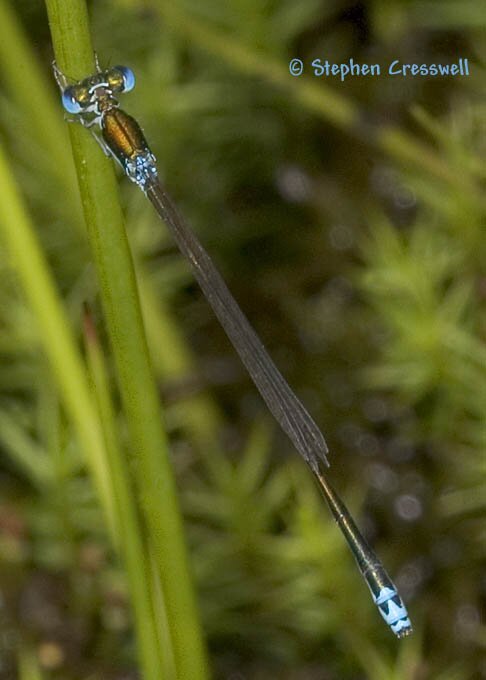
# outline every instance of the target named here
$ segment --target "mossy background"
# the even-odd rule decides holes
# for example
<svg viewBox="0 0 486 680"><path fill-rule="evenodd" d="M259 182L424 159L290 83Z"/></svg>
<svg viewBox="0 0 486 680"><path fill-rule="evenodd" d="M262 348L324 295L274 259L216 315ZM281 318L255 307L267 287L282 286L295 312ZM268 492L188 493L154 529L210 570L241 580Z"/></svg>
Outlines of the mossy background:
<svg viewBox="0 0 486 680"><path fill-rule="evenodd" d="M322 426L331 450L330 476L400 586L416 629L411 639L398 644L380 619L343 541L305 467L271 420L181 257L143 195L121 177L120 192L139 279L147 333L171 445L203 624L217 678L357 679L426 678L454 680L486 677L484 609L486 399L484 181L485 124L484 13L476 2L317 2L163 2L155 0L98 0L89 6L93 39L102 64L127 64L137 73L137 88L121 102L142 124L161 167L168 188L218 264L235 295L282 370ZM106 526L75 435L40 344L39 332L9 258L2 249L0 296L0 678L137 678L137 660L124 572L110 547ZM97 296L98 287L85 235L62 111L50 70L52 50L44 5L27 0L0 2L0 11L17 25L38 66L35 74L25 64L25 52L2 17L0 122L2 141L81 346L83 302L92 308L110 372L114 370ZM287 69L292 57L373 63L405 62L434 63L470 58L470 78L377 78L346 79L291 78ZM57 119L48 122L44 104L40 111L35 87L50 98ZM125 424L113 380L119 437L125 438ZM383 136L391 125L401 135L399 144L384 143ZM340 115L344 98L346 106L361 126ZM56 157L51 136L67 143Z"/></svg>

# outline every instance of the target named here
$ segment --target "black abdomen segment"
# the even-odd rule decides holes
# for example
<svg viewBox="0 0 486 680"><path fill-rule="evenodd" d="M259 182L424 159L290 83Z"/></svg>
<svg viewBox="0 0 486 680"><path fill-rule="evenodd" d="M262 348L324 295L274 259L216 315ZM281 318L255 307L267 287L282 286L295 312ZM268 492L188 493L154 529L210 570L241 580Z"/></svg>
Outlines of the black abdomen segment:
<svg viewBox="0 0 486 680"><path fill-rule="evenodd" d="M333 516L345 537L361 572L369 587L374 601L384 619L398 638L406 637L413 632L412 625L406 608L398 593L396 588L379 559L360 532L347 508L323 475L318 471L316 476Z"/></svg>

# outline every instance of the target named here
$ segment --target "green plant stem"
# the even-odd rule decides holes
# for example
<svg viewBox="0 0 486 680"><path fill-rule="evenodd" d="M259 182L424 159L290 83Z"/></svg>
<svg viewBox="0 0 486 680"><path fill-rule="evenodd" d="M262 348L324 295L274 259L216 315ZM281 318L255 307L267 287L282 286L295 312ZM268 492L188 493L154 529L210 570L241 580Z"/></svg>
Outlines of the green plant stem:
<svg viewBox="0 0 486 680"><path fill-rule="evenodd" d="M38 324L40 337L68 412L76 429L99 494L101 505L105 510L112 536L116 539L118 532L114 511L110 477L105 461L103 441L98 419L91 405L87 380L82 363L75 350L75 343L68 320L60 302L32 227L6 160L0 147L0 185L2 189L2 199L0 203L0 230Z"/></svg>
<svg viewBox="0 0 486 680"><path fill-rule="evenodd" d="M148 354L132 260L128 245L118 198L113 166L81 126L71 126L70 132L89 238L100 284L100 292L117 371L117 379L124 409L137 479L138 491L146 521L152 550L159 571L170 631L177 677L193 680L207 677L207 661L189 569L181 516L172 472L168 457L167 444L161 424L160 406ZM90 40L86 4L80 0L46 0L56 58L60 68L75 79L94 71L93 52Z"/></svg>
<svg viewBox="0 0 486 680"><path fill-rule="evenodd" d="M107 373L101 347L91 317L86 313L85 320L85 339L87 351L87 358L96 399L96 404L102 425L107 456L113 487L116 508L122 531L122 554L131 594L139 650L144 679L156 680L175 676L170 655L162 655L158 632L158 623L152 604L152 578L150 560L147 548L143 541L144 531L138 513L128 474L126 463L121 450L116 428L114 409L112 404Z"/></svg>
<svg viewBox="0 0 486 680"><path fill-rule="evenodd" d="M27 435L24 428L5 410L0 410L0 441L3 451L30 481L31 484L42 491L52 483L52 471L49 460L44 450L37 446L35 442Z"/></svg>

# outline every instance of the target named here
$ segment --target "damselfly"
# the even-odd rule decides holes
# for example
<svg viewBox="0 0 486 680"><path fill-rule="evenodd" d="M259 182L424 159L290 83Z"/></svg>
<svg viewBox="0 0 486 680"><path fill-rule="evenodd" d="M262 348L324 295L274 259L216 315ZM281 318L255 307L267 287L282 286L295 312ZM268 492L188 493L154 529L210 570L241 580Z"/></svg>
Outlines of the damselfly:
<svg viewBox="0 0 486 680"><path fill-rule="evenodd" d="M384 619L399 638L409 635L413 630L405 606L381 562L362 536L343 502L329 484L323 474L322 465L328 465L326 440L317 425L276 367L262 343L236 302L208 254L180 214L159 181L155 158L136 120L119 108L117 95L132 90L135 84L135 76L129 67L117 66L103 70L96 61L96 73L72 85L54 63L55 76L62 93L62 103L67 112L76 116L75 120L91 130L95 138L107 155L118 161L125 173L146 195L163 221L168 225L179 248L191 265L198 283L272 414L306 461L316 478L323 494L356 559L358 566L370 589L374 600Z"/></svg>

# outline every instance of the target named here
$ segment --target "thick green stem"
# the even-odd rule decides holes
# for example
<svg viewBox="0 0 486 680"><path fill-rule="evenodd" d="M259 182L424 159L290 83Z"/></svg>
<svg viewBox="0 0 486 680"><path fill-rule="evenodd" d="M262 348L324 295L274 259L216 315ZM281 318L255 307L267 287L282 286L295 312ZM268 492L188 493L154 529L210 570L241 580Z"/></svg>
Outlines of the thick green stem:
<svg viewBox="0 0 486 680"><path fill-rule="evenodd" d="M122 531L121 550L130 590L137 633L139 651L144 678L148 680L157 680L174 676L171 657L167 654L163 655L159 640L158 621L153 609L151 564L147 548L143 539L143 524L140 520L129 480L129 472L120 445L116 427L116 420L110 394L109 383L102 351L91 317L85 314L85 338L87 350L87 357L96 399L96 405L102 423L108 464L112 481L116 509Z"/></svg>
<svg viewBox="0 0 486 680"><path fill-rule="evenodd" d="M161 424L160 406L148 353L132 259L127 240L117 192L112 162L105 158L87 132L80 127L71 126L71 137L89 238L100 284L100 292L116 365L118 383L125 413L139 494L145 516L154 557L159 571L170 630L177 677L192 680L207 677L207 663L190 574L182 523L172 470L169 462L167 444ZM86 5L82 0L46 0L57 62L60 68L74 78L85 76L94 71L93 52L89 35Z"/></svg>

